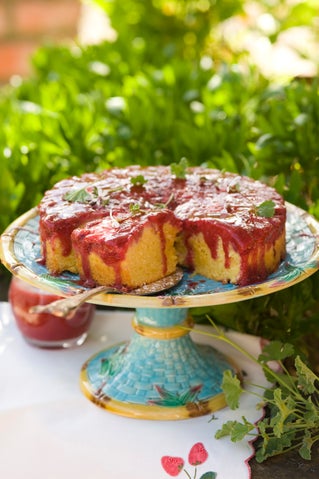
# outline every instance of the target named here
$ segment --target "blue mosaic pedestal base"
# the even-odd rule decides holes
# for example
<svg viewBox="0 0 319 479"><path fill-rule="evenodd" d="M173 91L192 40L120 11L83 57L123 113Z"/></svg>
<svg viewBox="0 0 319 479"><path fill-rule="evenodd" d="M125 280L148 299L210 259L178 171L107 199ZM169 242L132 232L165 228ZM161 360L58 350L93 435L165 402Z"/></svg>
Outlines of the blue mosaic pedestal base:
<svg viewBox="0 0 319 479"><path fill-rule="evenodd" d="M96 354L84 364L81 374L81 387L86 396L95 403L113 412L131 417L150 419L183 419L189 417L203 415L225 406L225 401L221 386L224 371L232 368L227 360L212 347L194 343L189 335L190 329L187 325L188 309L137 309L133 326L135 331L130 342L119 344Z"/></svg>

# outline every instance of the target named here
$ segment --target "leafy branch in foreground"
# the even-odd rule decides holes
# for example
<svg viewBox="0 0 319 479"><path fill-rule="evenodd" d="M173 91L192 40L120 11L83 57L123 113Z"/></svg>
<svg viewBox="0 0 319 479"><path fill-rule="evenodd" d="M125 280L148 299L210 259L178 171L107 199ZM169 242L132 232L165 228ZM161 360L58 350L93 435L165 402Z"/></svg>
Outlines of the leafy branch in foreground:
<svg viewBox="0 0 319 479"><path fill-rule="evenodd" d="M304 362L299 355L295 355L294 347L290 344L276 340L269 343L264 347L262 353L256 358L230 339L208 318L216 329L218 334L202 332L202 333L228 343L262 368L266 378L274 387L258 386L262 393L254 391L250 393L260 397L261 405L268 407L268 414L257 422L259 440L256 452L256 460L261 463L268 458L277 455L296 449L303 459L311 460L311 451L314 444L319 441L319 378ZM242 421L227 421L216 433L215 438L229 436L233 442L241 441L246 435L255 435L256 424L249 421L243 416ZM227 403L232 410L239 407L240 395L245 391L236 375L229 371L225 371L223 379L223 389ZM288 359L294 361L294 369L291 373L285 364ZM272 366L274 360L277 364L276 370Z"/></svg>

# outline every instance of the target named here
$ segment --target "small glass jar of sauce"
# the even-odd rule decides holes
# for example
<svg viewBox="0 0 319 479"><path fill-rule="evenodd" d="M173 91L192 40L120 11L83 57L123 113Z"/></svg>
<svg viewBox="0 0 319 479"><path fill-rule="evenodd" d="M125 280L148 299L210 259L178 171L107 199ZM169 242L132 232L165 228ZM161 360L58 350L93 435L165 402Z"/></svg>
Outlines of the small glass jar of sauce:
<svg viewBox="0 0 319 479"><path fill-rule="evenodd" d="M10 284L8 297L17 326L25 340L31 345L43 348L60 349L81 346L87 338L89 329L92 321L95 309L94 305L87 303L82 304L76 311L73 317L69 319L58 317L48 313L30 313L29 309L33 306L40 304L45 305L62 297L37 288L16 277L13 277Z"/></svg>

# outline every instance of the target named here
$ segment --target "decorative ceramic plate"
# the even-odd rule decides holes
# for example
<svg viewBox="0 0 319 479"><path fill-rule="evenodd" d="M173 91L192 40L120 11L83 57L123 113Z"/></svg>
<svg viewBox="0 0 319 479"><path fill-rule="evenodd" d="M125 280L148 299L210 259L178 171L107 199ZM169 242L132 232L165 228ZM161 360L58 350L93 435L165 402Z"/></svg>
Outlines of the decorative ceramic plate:
<svg viewBox="0 0 319 479"><path fill-rule="evenodd" d="M235 302L271 293L291 286L303 280L319 269L319 223L307 213L299 208L287 203L287 255L276 272L269 276L266 281L242 287L231 284L226 284L208 279L200 275L185 273L181 282L167 292L149 296L136 296L128 294L100 294L94 297L91 301L98 304L120 307L153 307L157 308L177 307L181 308L223 304ZM36 208L27 212L11 224L2 235L0 247L0 252L4 264L14 274L38 287L55 292L63 296L67 296L85 289L81 284L77 275L67 273L57 276L52 276L40 262L41 255L38 231L38 219Z"/></svg>

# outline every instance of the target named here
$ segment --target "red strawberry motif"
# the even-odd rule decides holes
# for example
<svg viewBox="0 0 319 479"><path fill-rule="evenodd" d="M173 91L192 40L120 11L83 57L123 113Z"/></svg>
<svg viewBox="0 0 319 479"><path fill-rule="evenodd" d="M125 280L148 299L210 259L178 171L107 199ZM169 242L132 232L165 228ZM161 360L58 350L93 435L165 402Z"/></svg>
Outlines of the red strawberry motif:
<svg viewBox="0 0 319 479"><path fill-rule="evenodd" d="M190 464L194 466L199 465L203 463L207 460L208 456L208 454L203 444L204 443L199 442L195 444L194 444L189 453L188 460Z"/></svg>
<svg viewBox="0 0 319 479"><path fill-rule="evenodd" d="M179 457L168 456L164 456L161 458L161 462L162 466L167 473L172 476L176 476L180 473L183 468L184 464L184 460L183 459Z"/></svg>

